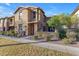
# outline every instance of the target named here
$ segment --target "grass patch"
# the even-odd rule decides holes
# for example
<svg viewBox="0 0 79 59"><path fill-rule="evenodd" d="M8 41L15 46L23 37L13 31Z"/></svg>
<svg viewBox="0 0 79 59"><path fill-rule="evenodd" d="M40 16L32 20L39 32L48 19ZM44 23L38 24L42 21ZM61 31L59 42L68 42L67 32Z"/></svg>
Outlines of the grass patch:
<svg viewBox="0 0 79 59"><path fill-rule="evenodd" d="M29 44L13 45L11 46L5 46L3 45L13 44L17 44L18 42L12 40L0 38L0 45L4 47L0 47L0 55L3 56L66 56L70 55L70 54L62 52L57 51L44 48L36 46Z"/></svg>
<svg viewBox="0 0 79 59"><path fill-rule="evenodd" d="M14 44L19 43L13 40L2 38L0 38L0 45L5 45L10 44Z"/></svg>
<svg viewBox="0 0 79 59"><path fill-rule="evenodd" d="M24 44L20 45L16 45L12 46L2 47L0 49L0 55L5 56L67 56L71 54L66 53L53 50L48 50L50 49L43 48L36 46L35 46L28 44Z"/></svg>

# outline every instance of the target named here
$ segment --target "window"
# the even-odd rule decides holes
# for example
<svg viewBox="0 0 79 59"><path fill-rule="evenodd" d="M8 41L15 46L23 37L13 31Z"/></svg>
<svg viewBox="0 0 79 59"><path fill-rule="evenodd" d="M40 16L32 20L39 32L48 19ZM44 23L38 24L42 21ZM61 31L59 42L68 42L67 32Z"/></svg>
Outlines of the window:
<svg viewBox="0 0 79 59"><path fill-rule="evenodd" d="M12 19L10 19L10 24L12 24Z"/></svg>
<svg viewBox="0 0 79 59"><path fill-rule="evenodd" d="M36 18L36 11L32 11L33 18Z"/></svg>
<svg viewBox="0 0 79 59"><path fill-rule="evenodd" d="M19 30L22 31L22 24L19 24Z"/></svg>
<svg viewBox="0 0 79 59"><path fill-rule="evenodd" d="M20 20L22 20L22 17L23 13L21 12L20 11L19 16Z"/></svg>
<svg viewBox="0 0 79 59"><path fill-rule="evenodd" d="M20 12L20 16L22 16L22 14L24 13Z"/></svg>

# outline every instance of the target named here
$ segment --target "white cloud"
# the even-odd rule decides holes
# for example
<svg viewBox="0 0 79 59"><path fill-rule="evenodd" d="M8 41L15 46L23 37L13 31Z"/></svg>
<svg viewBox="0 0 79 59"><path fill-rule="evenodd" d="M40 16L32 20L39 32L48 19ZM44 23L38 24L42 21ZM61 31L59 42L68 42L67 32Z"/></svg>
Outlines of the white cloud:
<svg viewBox="0 0 79 59"><path fill-rule="evenodd" d="M10 3L4 3L8 6L10 6Z"/></svg>
<svg viewBox="0 0 79 59"><path fill-rule="evenodd" d="M9 15L12 16L14 14L11 12L9 12Z"/></svg>

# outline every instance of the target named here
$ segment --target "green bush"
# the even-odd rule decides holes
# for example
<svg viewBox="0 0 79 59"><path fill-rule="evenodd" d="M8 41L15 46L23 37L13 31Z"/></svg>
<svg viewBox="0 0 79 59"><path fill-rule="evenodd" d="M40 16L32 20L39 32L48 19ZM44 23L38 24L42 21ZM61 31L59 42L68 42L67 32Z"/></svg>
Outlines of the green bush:
<svg viewBox="0 0 79 59"><path fill-rule="evenodd" d="M79 29L76 29L76 31L77 35L76 36L78 42L79 40Z"/></svg>
<svg viewBox="0 0 79 59"><path fill-rule="evenodd" d="M8 31L4 31L4 35L8 35Z"/></svg>
<svg viewBox="0 0 79 59"><path fill-rule="evenodd" d="M11 30L10 33L11 36L15 36L16 34L14 30Z"/></svg>
<svg viewBox="0 0 79 59"><path fill-rule="evenodd" d="M48 35L47 34L46 41L51 41L51 37L52 36Z"/></svg>
<svg viewBox="0 0 79 59"><path fill-rule="evenodd" d="M2 35L7 35L7 31L2 31Z"/></svg>
<svg viewBox="0 0 79 59"><path fill-rule="evenodd" d="M55 32L53 33L58 39L59 37L59 32Z"/></svg>
<svg viewBox="0 0 79 59"><path fill-rule="evenodd" d="M67 32L66 34L67 38L76 38L76 33L74 32Z"/></svg>
<svg viewBox="0 0 79 59"><path fill-rule="evenodd" d="M0 34L4 34L3 31L0 31Z"/></svg>
<svg viewBox="0 0 79 59"><path fill-rule="evenodd" d="M13 30L9 30L11 31L1 31L0 34L5 35L12 36L16 36L17 35L15 31Z"/></svg>
<svg viewBox="0 0 79 59"><path fill-rule="evenodd" d="M76 33L74 32L67 32L66 34L67 38L62 39L63 43L66 44L70 44L76 41Z"/></svg>
<svg viewBox="0 0 79 59"><path fill-rule="evenodd" d="M33 38L31 39L37 40L39 38L37 37L39 36L35 35L31 37Z"/></svg>
<svg viewBox="0 0 79 59"><path fill-rule="evenodd" d="M2 34L10 36L15 36L16 34L14 30L9 30L11 31L3 31Z"/></svg>
<svg viewBox="0 0 79 59"><path fill-rule="evenodd" d="M61 30L60 32L59 30L59 38L62 39L66 37L66 31L65 30Z"/></svg>
<svg viewBox="0 0 79 59"><path fill-rule="evenodd" d="M66 38L62 39L62 42L65 44L70 44L74 42L74 39L72 38Z"/></svg>
<svg viewBox="0 0 79 59"><path fill-rule="evenodd" d="M2 34L1 30L0 33L1 34Z"/></svg>
<svg viewBox="0 0 79 59"><path fill-rule="evenodd" d="M4 35L6 33L3 31L1 31L1 34Z"/></svg>
<svg viewBox="0 0 79 59"><path fill-rule="evenodd" d="M53 39L53 37L55 37L59 38L59 36L58 32L39 32L37 35L39 39L42 38L46 40L47 41L49 41Z"/></svg>
<svg viewBox="0 0 79 59"><path fill-rule="evenodd" d="M45 33L42 32L37 32L38 39L39 38L43 38L43 34Z"/></svg>
<svg viewBox="0 0 79 59"><path fill-rule="evenodd" d="M70 44L71 42L71 40L67 38L63 38L65 39L62 39L62 42L65 44Z"/></svg>

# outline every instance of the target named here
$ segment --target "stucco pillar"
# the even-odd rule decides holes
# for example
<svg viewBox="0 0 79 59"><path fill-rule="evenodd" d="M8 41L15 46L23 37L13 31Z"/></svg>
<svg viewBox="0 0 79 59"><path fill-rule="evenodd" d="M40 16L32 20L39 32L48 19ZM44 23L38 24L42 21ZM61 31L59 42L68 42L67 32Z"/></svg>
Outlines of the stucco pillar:
<svg viewBox="0 0 79 59"><path fill-rule="evenodd" d="M34 34L36 34L38 30L37 24L38 23L34 24Z"/></svg>
<svg viewBox="0 0 79 59"><path fill-rule="evenodd" d="M28 34L28 23L25 27L25 33L27 37Z"/></svg>

